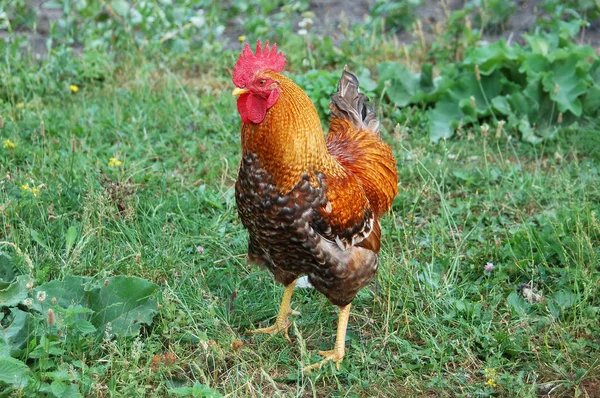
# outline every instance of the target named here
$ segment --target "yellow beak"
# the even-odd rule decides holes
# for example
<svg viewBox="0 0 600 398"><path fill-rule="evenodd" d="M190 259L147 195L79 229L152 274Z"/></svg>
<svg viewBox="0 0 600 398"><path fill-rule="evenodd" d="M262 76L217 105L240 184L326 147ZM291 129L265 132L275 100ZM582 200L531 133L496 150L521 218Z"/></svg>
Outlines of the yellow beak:
<svg viewBox="0 0 600 398"><path fill-rule="evenodd" d="M248 89L236 87L232 92L233 97L234 96L238 96L246 93Z"/></svg>

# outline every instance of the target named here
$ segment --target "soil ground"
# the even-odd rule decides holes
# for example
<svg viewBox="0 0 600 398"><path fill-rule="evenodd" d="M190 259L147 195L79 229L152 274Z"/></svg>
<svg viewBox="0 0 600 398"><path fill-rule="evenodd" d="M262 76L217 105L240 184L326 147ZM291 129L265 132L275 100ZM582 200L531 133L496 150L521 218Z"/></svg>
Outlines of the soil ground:
<svg viewBox="0 0 600 398"><path fill-rule="evenodd" d="M340 24L357 22L366 18L375 4L375 0L354 0L351 5L345 0L312 0L310 9L315 13L315 24L313 29L319 36L334 36L339 30ZM484 32L483 40L492 42L502 38L512 41L522 42L521 35L535 26L537 18L544 15L540 8L541 0L518 0L517 9L500 31ZM29 30L17 32L30 36L31 50L36 57L43 57L46 53L46 42L52 24L60 19L62 11L58 9L50 9L43 6L50 0L31 0L31 7L38 12L38 20L35 33ZM424 32L430 38L435 24L445 20L451 12L462 8L466 5L466 0L423 0L421 5L416 9L416 16L421 21ZM600 48L600 18L591 22L589 27L584 29L578 40L580 44L587 44ZM231 22L227 27L223 37L233 45L237 45L237 37L244 33L241 26ZM414 32L404 31L397 34L400 43L409 43L416 39ZM8 33L0 31L0 38L5 37Z"/></svg>

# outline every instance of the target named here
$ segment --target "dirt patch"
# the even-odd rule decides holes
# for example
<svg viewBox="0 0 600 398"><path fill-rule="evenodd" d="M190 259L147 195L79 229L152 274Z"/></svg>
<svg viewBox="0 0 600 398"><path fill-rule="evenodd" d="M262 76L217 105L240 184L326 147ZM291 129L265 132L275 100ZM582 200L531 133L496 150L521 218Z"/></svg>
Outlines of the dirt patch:
<svg viewBox="0 0 600 398"><path fill-rule="evenodd" d="M376 0L356 0L351 5L345 0L312 0L310 10L315 13L314 26L310 29L320 37L331 37L337 42L341 27L347 24L351 25L362 21L369 16ZM517 4L517 10L513 13L505 24L496 31L484 31L482 40L492 42L502 39L512 42L523 43L523 34L534 29L538 18L546 17L540 7L543 0L519 0ZM31 0L31 10L37 14L37 22L35 32L25 28L15 27L17 34L28 36L32 53L39 59L47 54L46 43L52 24L56 22L62 17L62 10L44 7L50 0ZM420 6L415 9L416 18L420 21L427 41L435 40L435 26L446 21L452 12L461 9L465 6L466 0L424 0ZM591 22L589 27L583 30L578 39L578 44L588 44L600 48L600 18ZM227 25L223 38L231 48L238 48L237 37L245 33L244 28L239 21L231 20ZM407 44L417 40L415 32L407 30L398 32L397 37L400 43ZM8 36L8 32L0 31L0 39ZM298 30L297 20L291 29Z"/></svg>
<svg viewBox="0 0 600 398"><path fill-rule="evenodd" d="M346 0L312 0L310 10L315 13L315 23L311 30L321 37L332 37L336 42L341 27L347 24L359 23L369 16L376 2L375 0L357 0L350 5ZM517 9L499 29L492 31L484 31L482 41L493 42L502 39L515 43L524 43L523 34L534 29L539 18L548 18L541 9L542 0L522 0L517 2ZM465 5L466 0L424 0L420 6L415 9L416 19L420 20L427 40L431 41L435 39L434 29L436 25L447 20L452 12L462 9ZM583 30L578 40L578 44L587 44L596 47L600 47L600 19L591 22L589 27ZM231 20L224 34L232 48L237 48L237 37L245 33L243 27ZM408 44L418 39L414 31L400 31L397 35L399 43ZM294 23L293 30L298 31L299 27Z"/></svg>
<svg viewBox="0 0 600 398"><path fill-rule="evenodd" d="M52 23L57 22L62 16L62 9L48 8L44 5L50 1L48 0L30 0L29 9L36 14L36 30L34 31L22 26L12 26L18 36L27 36L32 54L37 58L43 58L47 53L47 40L49 36ZM0 29L0 41L8 37L10 34L6 31Z"/></svg>

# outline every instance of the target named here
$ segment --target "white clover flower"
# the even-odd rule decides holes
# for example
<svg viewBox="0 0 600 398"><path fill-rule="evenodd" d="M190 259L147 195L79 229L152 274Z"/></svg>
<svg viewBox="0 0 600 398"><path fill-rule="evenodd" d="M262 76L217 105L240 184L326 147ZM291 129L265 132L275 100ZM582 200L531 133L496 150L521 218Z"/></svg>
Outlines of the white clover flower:
<svg viewBox="0 0 600 398"><path fill-rule="evenodd" d="M46 292L44 291L39 291L37 294L37 300L40 302L44 302L46 299Z"/></svg>
<svg viewBox="0 0 600 398"><path fill-rule="evenodd" d="M23 303L24 303L25 306L29 307L33 305L33 300L30 298L26 298Z"/></svg>

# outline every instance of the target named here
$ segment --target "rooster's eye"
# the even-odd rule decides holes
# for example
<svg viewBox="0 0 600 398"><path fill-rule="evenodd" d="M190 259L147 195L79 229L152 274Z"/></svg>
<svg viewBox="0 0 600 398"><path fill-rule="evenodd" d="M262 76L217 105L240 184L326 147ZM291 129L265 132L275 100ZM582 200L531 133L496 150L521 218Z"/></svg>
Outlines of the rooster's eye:
<svg viewBox="0 0 600 398"><path fill-rule="evenodd" d="M265 79L261 79L259 82L260 85L265 85L266 81Z"/></svg>

